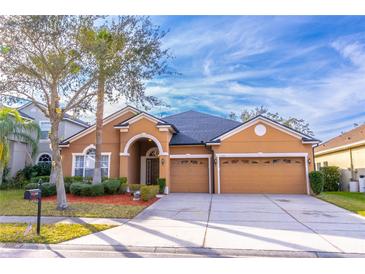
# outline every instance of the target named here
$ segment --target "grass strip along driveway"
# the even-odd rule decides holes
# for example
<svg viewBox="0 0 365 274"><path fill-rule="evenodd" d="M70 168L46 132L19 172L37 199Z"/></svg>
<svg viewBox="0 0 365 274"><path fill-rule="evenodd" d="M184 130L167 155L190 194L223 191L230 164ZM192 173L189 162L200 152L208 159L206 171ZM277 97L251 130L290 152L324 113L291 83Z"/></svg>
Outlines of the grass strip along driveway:
<svg viewBox="0 0 365 274"><path fill-rule="evenodd" d="M0 242L32 243L53 244L62 242L91 234L97 232L110 228L115 226L100 224L45 224L41 226L41 232L39 236L36 233L36 225L31 226L31 227L24 223L20 224L12 224L7 223L3 224L0 224Z"/></svg>
<svg viewBox="0 0 365 274"><path fill-rule="evenodd" d="M340 192L324 192L317 196L317 197L323 200L336 205L343 208L356 213L360 215L365 216L365 194L363 193Z"/></svg>
<svg viewBox="0 0 365 274"><path fill-rule="evenodd" d="M103 218L123 218L130 219L134 217L144 209L147 205L122 205L94 203L83 203L77 202L73 203L69 203L69 208L62 211L56 209L56 203L53 201L42 201L42 215L45 216L78 217ZM28 201L23 199L24 190L2 190L0 193L0 216L33 216L37 214L37 203L33 201Z"/></svg>

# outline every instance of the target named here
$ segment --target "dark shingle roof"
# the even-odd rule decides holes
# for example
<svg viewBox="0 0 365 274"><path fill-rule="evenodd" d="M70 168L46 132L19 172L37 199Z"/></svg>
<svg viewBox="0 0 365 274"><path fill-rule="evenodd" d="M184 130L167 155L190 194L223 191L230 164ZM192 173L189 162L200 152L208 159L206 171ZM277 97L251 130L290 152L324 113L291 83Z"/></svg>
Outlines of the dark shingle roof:
<svg viewBox="0 0 365 274"><path fill-rule="evenodd" d="M170 124L172 124L180 131L173 136L170 142L170 145L197 144L204 143L209 141L213 138L241 124L240 122L222 118L207 114L194 111L189 111L161 118L165 121Z"/></svg>
<svg viewBox="0 0 365 274"><path fill-rule="evenodd" d="M34 118L25 113L20 110L18 110L19 113L22 117L27 118L33 120L34 120Z"/></svg>

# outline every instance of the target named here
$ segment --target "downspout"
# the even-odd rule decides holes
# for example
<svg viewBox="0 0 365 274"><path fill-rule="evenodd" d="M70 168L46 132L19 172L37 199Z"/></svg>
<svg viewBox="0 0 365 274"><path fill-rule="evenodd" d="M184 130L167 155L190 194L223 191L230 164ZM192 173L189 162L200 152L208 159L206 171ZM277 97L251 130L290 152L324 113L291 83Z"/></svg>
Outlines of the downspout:
<svg viewBox="0 0 365 274"><path fill-rule="evenodd" d="M355 180L354 172L353 157L352 152L352 148L350 148L349 151L350 155L350 159L351 173L351 180Z"/></svg>
<svg viewBox="0 0 365 274"><path fill-rule="evenodd" d="M212 194L216 193L215 192L215 174L214 165L215 159L215 155L214 151L211 146L206 146L210 151L212 156L211 159L210 163L211 165L211 174L212 180L208 183L212 184L211 188L212 190Z"/></svg>
<svg viewBox="0 0 365 274"><path fill-rule="evenodd" d="M318 171L316 166L315 159L315 154L314 149L320 145L318 143L313 146L312 147L313 162L313 170Z"/></svg>

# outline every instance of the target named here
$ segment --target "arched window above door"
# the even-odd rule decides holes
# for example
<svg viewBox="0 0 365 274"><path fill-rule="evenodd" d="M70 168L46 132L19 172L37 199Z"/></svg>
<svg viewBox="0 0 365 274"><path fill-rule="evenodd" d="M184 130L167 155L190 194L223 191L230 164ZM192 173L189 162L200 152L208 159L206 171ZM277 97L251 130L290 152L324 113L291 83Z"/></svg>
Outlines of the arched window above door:
<svg viewBox="0 0 365 274"><path fill-rule="evenodd" d="M146 156L149 157L158 157L159 155L159 151L157 147L153 147L151 148L146 152Z"/></svg>

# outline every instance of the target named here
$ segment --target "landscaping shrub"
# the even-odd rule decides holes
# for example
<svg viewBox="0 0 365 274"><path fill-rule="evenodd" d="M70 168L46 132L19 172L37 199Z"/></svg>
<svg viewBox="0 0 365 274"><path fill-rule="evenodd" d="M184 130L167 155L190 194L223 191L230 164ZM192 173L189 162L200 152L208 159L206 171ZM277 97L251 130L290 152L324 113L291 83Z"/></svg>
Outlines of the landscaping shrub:
<svg viewBox="0 0 365 274"><path fill-rule="evenodd" d="M73 195L82 196L100 196L104 194L104 188L103 184L99 184L93 185L85 183L84 183L74 182L76 183L72 183L70 187L70 191Z"/></svg>
<svg viewBox="0 0 365 274"><path fill-rule="evenodd" d="M100 196L105 194L105 192L103 184L98 184L94 185L91 185L91 190L92 196Z"/></svg>
<svg viewBox="0 0 365 274"><path fill-rule="evenodd" d="M36 183L27 183L29 184L25 185L24 189L27 190L33 189L37 189L38 188L38 184Z"/></svg>
<svg viewBox="0 0 365 274"><path fill-rule="evenodd" d="M144 201L147 201L153 198L158 194L159 190L159 185L142 185L140 188L141 195L141 199Z"/></svg>
<svg viewBox="0 0 365 274"><path fill-rule="evenodd" d="M104 188L103 184L89 185L91 184L83 184L80 191L80 196L100 196L104 194Z"/></svg>
<svg viewBox="0 0 365 274"><path fill-rule="evenodd" d="M70 185L70 193L72 193L74 195L80 196L81 194L81 190L85 184L83 183L75 182Z"/></svg>
<svg viewBox="0 0 365 274"><path fill-rule="evenodd" d="M56 195L57 193L56 189L56 185L51 184L47 182L41 184L40 188L42 192L42 197L46 197ZM30 183L25 186L25 190L36 189L38 188L38 183Z"/></svg>
<svg viewBox="0 0 365 274"><path fill-rule="evenodd" d="M139 184L128 184L130 192L132 192L132 193L136 191L140 190L141 185Z"/></svg>
<svg viewBox="0 0 365 274"><path fill-rule="evenodd" d="M309 177L311 188L314 194L318 195L319 194L323 191L324 183L324 177L322 172L320 171L313 171L309 173Z"/></svg>
<svg viewBox="0 0 365 274"><path fill-rule="evenodd" d="M340 180L341 175L339 167L333 166L329 166L327 167L322 167L321 170L322 174L323 172L324 180L324 184L323 191L337 191L339 190L339 186Z"/></svg>
<svg viewBox="0 0 365 274"><path fill-rule="evenodd" d="M56 185L48 183L42 183L41 185L42 197L46 197L56 195L57 193L56 189Z"/></svg>
<svg viewBox="0 0 365 274"><path fill-rule="evenodd" d="M92 192L91 185L87 184L83 184L80 190L80 196L92 196Z"/></svg>
<svg viewBox="0 0 365 274"><path fill-rule="evenodd" d="M39 163L31 167L31 171L32 173L36 173L36 176L50 176L51 170L51 164L49 163Z"/></svg>
<svg viewBox="0 0 365 274"><path fill-rule="evenodd" d="M79 182L83 182L83 177L81 176L65 176L64 178L64 182L67 183Z"/></svg>
<svg viewBox="0 0 365 274"><path fill-rule="evenodd" d="M107 180L102 183L104 187L105 194L114 194L118 193L118 191L121 185L121 183L119 179L110 179L108 180Z"/></svg>
<svg viewBox="0 0 365 274"><path fill-rule="evenodd" d="M125 194L127 192L128 184L124 183L125 184L121 184L118 191L119 194Z"/></svg>
<svg viewBox="0 0 365 274"><path fill-rule="evenodd" d="M30 179L30 182L33 183L38 183L40 179L41 181L41 183L45 183L50 181L50 176L36 176L38 177L34 177Z"/></svg>
<svg viewBox="0 0 365 274"><path fill-rule="evenodd" d="M157 179L157 183L159 186L159 193L162 194L163 194L166 186L166 179L164 178L159 178Z"/></svg>
<svg viewBox="0 0 365 274"><path fill-rule="evenodd" d="M127 177L120 177L119 179L122 185L123 184L127 184Z"/></svg>

